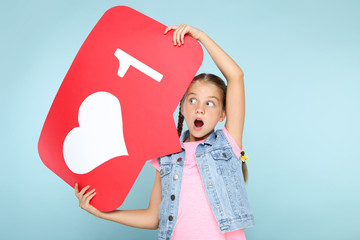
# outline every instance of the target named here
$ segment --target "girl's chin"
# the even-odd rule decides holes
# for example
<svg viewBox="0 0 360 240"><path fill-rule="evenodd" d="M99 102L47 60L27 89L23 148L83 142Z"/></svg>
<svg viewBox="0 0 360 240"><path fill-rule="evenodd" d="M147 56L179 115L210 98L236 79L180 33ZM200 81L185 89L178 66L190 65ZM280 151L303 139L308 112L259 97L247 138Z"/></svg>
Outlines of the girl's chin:
<svg viewBox="0 0 360 240"><path fill-rule="evenodd" d="M190 131L190 136L189 140L192 141L199 141L204 140L209 136L211 132L210 133L206 133L206 134L195 131L196 132Z"/></svg>

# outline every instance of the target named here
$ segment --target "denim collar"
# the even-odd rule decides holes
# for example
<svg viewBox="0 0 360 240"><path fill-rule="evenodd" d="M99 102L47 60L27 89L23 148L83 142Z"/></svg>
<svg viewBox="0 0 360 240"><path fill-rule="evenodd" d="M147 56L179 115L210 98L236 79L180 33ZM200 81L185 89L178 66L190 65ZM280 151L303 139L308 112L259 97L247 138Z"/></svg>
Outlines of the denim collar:
<svg viewBox="0 0 360 240"><path fill-rule="evenodd" d="M205 141L199 144L207 145L211 145L215 142L216 138L215 133L217 133L213 130L211 134L207 137ZM184 151L185 149L183 144L184 140L186 140L189 136L189 130L185 130L187 131L183 132L180 138L180 141L181 147Z"/></svg>

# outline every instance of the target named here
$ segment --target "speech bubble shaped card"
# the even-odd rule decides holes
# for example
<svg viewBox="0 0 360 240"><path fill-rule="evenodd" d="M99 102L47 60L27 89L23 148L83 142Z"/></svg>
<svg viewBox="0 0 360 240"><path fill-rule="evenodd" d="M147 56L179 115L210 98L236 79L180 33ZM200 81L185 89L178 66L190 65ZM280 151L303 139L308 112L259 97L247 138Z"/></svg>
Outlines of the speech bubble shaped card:
<svg viewBox="0 0 360 240"><path fill-rule="evenodd" d="M172 45L172 31L164 36L166 26L128 7L118 6L110 9L99 20L81 47L65 77L51 106L40 136L38 147L40 158L46 166L71 186L78 182L80 188L88 185L96 190L97 194L90 203L101 211L111 211L120 206L126 197L146 161L150 159L181 151L173 114L188 86L202 63L203 53L201 45L189 36L185 36L185 44L180 47Z"/></svg>

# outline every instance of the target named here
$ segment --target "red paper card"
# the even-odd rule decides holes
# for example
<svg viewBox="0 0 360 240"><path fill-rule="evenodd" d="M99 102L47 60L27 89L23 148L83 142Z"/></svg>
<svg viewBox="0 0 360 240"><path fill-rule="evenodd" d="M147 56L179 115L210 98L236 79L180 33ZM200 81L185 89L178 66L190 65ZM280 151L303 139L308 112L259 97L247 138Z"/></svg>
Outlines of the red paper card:
<svg viewBox="0 0 360 240"><path fill-rule="evenodd" d="M90 203L103 212L114 210L122 204L146 161L150 159L181 151L174 120L172 115L191 81L201 64L203 56L201 45L189 36L185 36L185 44L180 47L174 46L172 42L172 32L163 35L166 26L128 7L119 6L110 9L102 17L91 32L79 50L53 102L43 127L38 144L38 148L41 159L46 166L71 186L78 182L80 188L89 185L96 190L97 194Z"/></svg>

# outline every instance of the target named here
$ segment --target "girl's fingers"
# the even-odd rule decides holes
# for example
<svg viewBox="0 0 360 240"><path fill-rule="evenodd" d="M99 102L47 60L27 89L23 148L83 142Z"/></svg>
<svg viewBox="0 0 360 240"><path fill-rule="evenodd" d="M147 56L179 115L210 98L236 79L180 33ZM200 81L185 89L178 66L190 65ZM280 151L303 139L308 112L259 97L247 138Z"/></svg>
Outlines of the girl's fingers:
<svg viewBox="0 0 360 240"><path fill-rule="evenodd" d="M92 198L96 195L96 192L95 192L90 195L89 196L87 200L88 204Z"/></svg>
<svg viewBox="0 0 360 240"><path fill-rule="evenodd" d="M185 35L189 35L195 39L198 40L200 32L201 31L197 29L186 24L181 24L180 26L172 25L168 26L165 30L164 34L168 33L170 30L174 30L173 35L173 42L175 46L177 46L175 45L181 46L181 44L184 44L184 39Z"/></svg>
<svg viewBox="0 0 360 240"><path fill-rule="evenodd" d="M179 47L181 44L181 40L180 42L182 31L183 31L183 27L179 27L179 28L176 35L176 42Z"/></svg>
<svg viewBox="0 0 360 240"><path fill-rule="evenodd" d="M75 195L78 195L79 191L78 188L78 184L76 183L74 189L75 191Z"/></svg>
<svg viewBox="0 0 360 240"><path fill-rule="evenodd" d="M179 26L174 33L175 35L175 43L177 44L174 44L180 46L181 44L181 36L184 30L184 26L183 24Z"/></svg>
<svg viewBox="0 0 360 240"><path fill-rule="evenodd" d="M92 189L92 190L86 193L83 197L85 200L87 199L89 195L91 195L94 191L95 193L95 189Z"/></svg>
<svg viewBox="0 0 360 240"><path fill-rule="evenodd" d="M166 33L171 30L174 30L179 26L171 25L169 26L165 29L165 30L164 34L168 34Z"/></svg>
<svg viewBox="0 0 360 240"><path fill-rule="evenodd" d="M84 193L88 190L90 186L89 185L85 187L80 191L80 195L84 195Z"/></svg>
<svg viewBox="0 0 360 240"><path fill-rule="evenodd" d="M91 200L96 194L95 189L89 190L91 191L86 192L90 187L89 185L85 187L79 192L79 188L77 182L74 187L76 196L79 200L79 207L87 211L91 212L93 207L89 203Z"/></svg>
<svg viewBox="0 0 360 240"><path fill-rule="evenodd" d="M182 44L184 44L184 36L188 33L188 29L187 26L183 26L183 27L180 33L180 39Z"/></svg>
<svg viewBox="0 0 360 240"><path fill-rule="evenodd" d="M85 198L85 196L82 200L79 205L80 205L80 207L88 211L91 208L91 204L89 203L91 200L96 194L96 192L94 192L92 193Z"/></svg>
<svg viewBox="0 0 360 240"><path fill-rule="evenodd" d="M175 28L175 31L173 33L173 41L174 45L177 45L176 38L177 33L179 29L178 27L176 30Z"/></svg>

